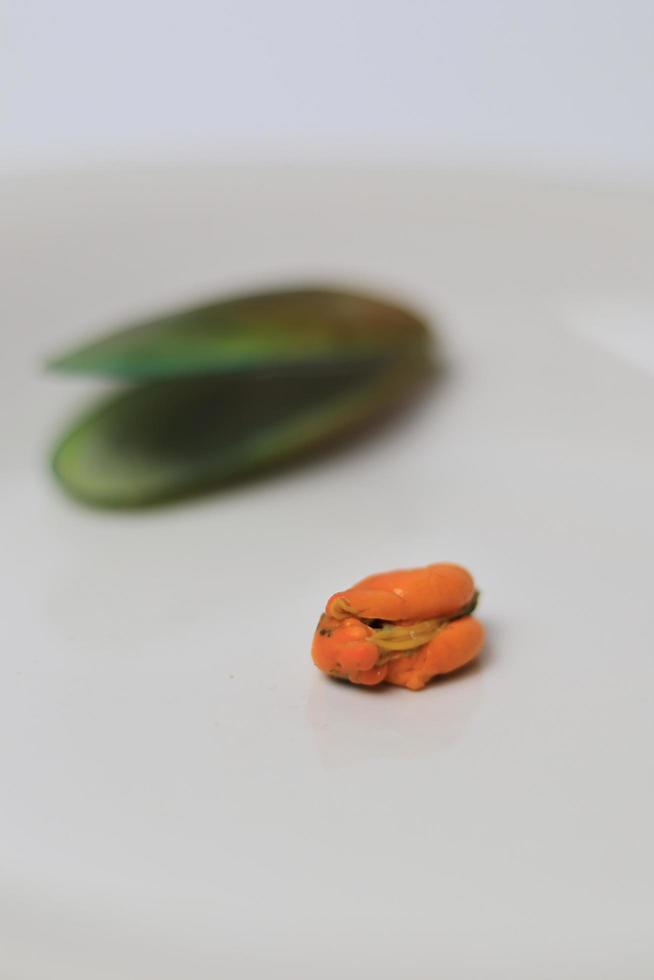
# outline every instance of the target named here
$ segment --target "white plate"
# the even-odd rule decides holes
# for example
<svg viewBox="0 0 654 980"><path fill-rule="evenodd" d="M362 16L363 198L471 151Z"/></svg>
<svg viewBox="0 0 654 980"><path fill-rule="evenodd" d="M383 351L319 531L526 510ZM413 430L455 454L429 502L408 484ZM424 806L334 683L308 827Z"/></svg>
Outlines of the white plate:
<svg viewBox="0 0 654 980"><path fill-rule="evenodd" d="M596 189L427 172L212 171L208 170L7 179L3 189L2 526L2 616L0 886L3 976L19 980L326 978L646 980L654 974L652 823L654 467L653 463L654 197L645 190ZM305 468L192 504L135 516L95 513L66 501L48 475L45 457L52 438L95 385L44 376L42 358L123 318L244 286L317 278L367 285L413 302L438 321L449 370L432 398L373 438ZM466 563L478 577L490 640L482 665L416 695L396 688L374 694L330 682L308 660L312 631L326 596L371 571L443 559Z"/></svg>

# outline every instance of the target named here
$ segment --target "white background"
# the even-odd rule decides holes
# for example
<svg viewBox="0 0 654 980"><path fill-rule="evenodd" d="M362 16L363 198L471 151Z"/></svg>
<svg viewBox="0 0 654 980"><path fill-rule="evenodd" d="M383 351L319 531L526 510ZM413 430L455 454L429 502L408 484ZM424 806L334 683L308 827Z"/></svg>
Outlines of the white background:
<svg viewBox="0 0 654 980"><path fill-rule="evenodd" d="M6 221L0 228L4 349L0 370L0 425L6 424L0 485L0 786L0 975L8 980L502 980L653 980L653 881L654 608L651 597L654 385L638 353L651 344L653 315L654 193L630 188L604 189L423 171L250 170L240 167L7 179ZM48 476L46 458L54 439L100 386L38 371L44 357L109 324L198 297L295 277L301 269L381 287L425 310L438 332L447 365L439 384L411 411L369 438L304 467L194 502L141 514L97 512L71 503ZM332 683L312 666L308 647L326 596L375 569L424 564L437 557L468 565L482 589L480 613L490 638L478 666L418 693L389 688L374 692Z"/></svg>
<svg viewBox="0 0 654 980"><path fill-rule="evenodd" d="M518 167L554 173L648 179L654 167L654 5L648 0L550 0L546 3L532 0L333 0L310 3L305 0L127 0L4 0L2 7L2 166L12 170L138 161L171 161L204 158L212 161L283 160L393 161Z"/></svg>

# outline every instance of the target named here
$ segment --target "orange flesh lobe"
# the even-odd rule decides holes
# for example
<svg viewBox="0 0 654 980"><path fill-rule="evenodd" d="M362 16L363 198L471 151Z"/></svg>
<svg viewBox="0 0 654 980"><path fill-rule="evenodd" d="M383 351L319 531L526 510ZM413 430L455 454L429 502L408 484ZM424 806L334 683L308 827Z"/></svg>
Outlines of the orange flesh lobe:
<svg viewBox="0 0 654 980"><path fill-rule="evenodd" d="M476 595L474 580L466 570L456 565L441 563L418 569L391 572L370 576L350 589L337 593L330 598L316 630L312 651L313 661L320 670L353 683L373 686L384 681L413 690L420 690L436 675L453 671L469 662L479 654L484 642L484 631L480 622L468 614L474 606Z"/></svg>

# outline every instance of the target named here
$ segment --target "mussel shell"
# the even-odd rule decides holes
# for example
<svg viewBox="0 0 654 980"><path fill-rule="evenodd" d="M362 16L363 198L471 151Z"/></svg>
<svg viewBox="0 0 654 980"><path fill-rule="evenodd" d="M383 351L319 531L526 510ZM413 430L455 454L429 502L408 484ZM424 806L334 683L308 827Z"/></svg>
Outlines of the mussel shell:
<svg viewBox="0 0 654 980"><path fill-rule="evenodd" d="M416 392L430 373L429 335L424 323L412 314L378 299L336 291L295 289L228 300L144 323L86 346L52 363L60 370L109 376L131 383L74 424L56 446L52 460L54 472L67 491L85 502L106 507L140 507L214 488L286 460L342 435Z"/></svg>
<svg viewBox="0 0 654 980"><path fill-rule="evenodd" d="M385 353L401 356L406 350L426 344L427 334L424 323L413 314L397 306L372 297L329 289L293 289L251 295L214 303L156 318L116 332L51 361L50 366L58 370L138 381L193 375L239 372L264 367L310 367L367 360Z"/></svg>
<svg viewBox="0 0 654 980"><path fill-rule="evenodd" d="M107 507L141 507L212 489L280 463L326 442L337 439L396 403L424 379L424 365L400 361L335 368L318 372L244 374L153 382L124 390L84 418L61 440L53 456L53 470L68 492L87 503Z"/></svg>

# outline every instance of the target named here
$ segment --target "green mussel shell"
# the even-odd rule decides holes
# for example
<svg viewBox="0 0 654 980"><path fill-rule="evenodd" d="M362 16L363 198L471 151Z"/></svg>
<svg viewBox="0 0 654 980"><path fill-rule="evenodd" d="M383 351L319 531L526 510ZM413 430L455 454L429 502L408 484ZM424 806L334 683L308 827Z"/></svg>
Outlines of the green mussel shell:
<svg viewBox="0 0 654 980"><path fill-rule="evenodd" d="M294 289L234 298L167 315L113 333L50 362L52 368L73 373L100 375L132 381L153 380L191 375L239 372L264 367L323 367L327 364L366 361L384 354L403 355L408 347L425 345L426 337L425 325L418 318L401 308L371 297L324 289Z"/></svg>
<svg viewBox="0 0 654 980"><path fill-rule="evenodd" d="M59 370L114 377L131 383L80 420L62 437L53 454L53 471L66 490L82 501L105 507L141 507L208 490L272 466L343 435L413 393L429 373L428 333L423 323L408 312L373 298L314 288L243 297L165 317L113 334L50 363Z"/></svg>

